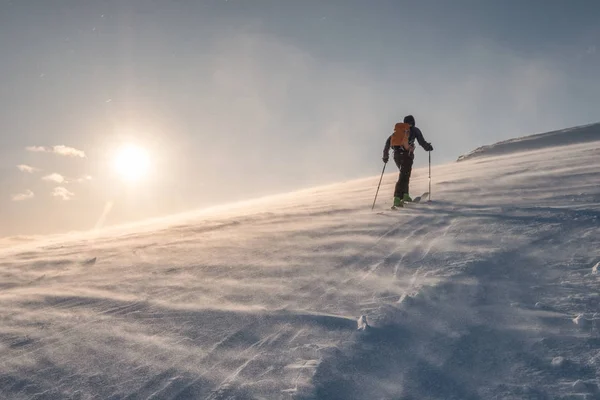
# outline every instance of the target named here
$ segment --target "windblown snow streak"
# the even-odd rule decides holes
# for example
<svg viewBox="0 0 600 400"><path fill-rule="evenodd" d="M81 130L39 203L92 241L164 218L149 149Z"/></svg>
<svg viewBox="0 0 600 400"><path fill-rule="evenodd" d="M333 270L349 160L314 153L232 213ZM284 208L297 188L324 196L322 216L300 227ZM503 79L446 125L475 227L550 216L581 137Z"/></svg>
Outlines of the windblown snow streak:
<svg viewBox="0 0 600 400"><path fill-rule="evenodd" d="M492 158L480 158L433 168L433 201L395 212L371 213L370 208L378 177L299 192L204 213L191 213L152 227L3 248L0 257L0 398L23 399L103 398L112 399L502 399L597 398L600 363L599 307L600 278L596 272L600 261L600 141ZM385 175L377 208L389 209L396 174ZM427 190L427 170L413 170L412 192L417 195Z"/></svg>

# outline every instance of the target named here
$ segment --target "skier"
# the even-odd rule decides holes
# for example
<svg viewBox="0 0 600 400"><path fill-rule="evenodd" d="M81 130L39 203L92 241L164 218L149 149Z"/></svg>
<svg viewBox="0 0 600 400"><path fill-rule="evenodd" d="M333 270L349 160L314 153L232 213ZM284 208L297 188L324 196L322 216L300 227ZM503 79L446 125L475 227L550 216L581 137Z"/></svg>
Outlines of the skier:
<svg viewBox="0 0 600 400"><path fill-rule="evenodd" d="M383 153L383 162L387 163L389 159L389 154L390 146L394 151L394 160L399 170L399 178L395 186L393 205L392 208L403 207L404 202L412 202L412 198L409 195L409 182L414 158L415 138L425 151L433 151L431 143L426 142L420 129L415 126L415 118L411 115L404 117L403 123L395 123L394 132L386 141Z"/></svg>

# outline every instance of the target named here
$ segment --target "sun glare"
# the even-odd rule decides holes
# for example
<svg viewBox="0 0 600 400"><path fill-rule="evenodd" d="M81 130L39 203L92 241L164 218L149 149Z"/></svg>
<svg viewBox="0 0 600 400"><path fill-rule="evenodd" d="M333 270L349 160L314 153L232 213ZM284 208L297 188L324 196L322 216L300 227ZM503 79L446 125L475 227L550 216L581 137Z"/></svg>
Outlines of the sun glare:
<svg viewBox="0 0 600 400"><path fill-rule="evenodd" d="M138 146L129 144L121 147L116 152L113 165L115 172L124 180L130 182L137 182L144 178L148 172L150 164L148 154L144 149Z"/></svg>

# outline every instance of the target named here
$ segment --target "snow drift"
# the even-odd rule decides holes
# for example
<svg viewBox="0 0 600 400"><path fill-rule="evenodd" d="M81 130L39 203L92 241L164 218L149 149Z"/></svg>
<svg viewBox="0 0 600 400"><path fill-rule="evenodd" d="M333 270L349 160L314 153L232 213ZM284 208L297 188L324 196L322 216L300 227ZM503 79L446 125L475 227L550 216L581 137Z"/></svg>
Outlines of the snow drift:
<svg viewBox="0 0 600 400"><path fill-rule="evenodd" d="M185 215L130 230L116 230L0 249L0 398L21 399L471 399L599 398L600 336L598 329L600 238L600 141L560 146L560 150L532 142L549 140L542 135L504 145L503 157L479 157L433 168L432 201L394 212L389 210L396 173L385 175L375 213L370 208L379 176ZM411 184L413 195L427 191L427 170L415 169ZM562 135L577 135L577 129Z"/></svg>

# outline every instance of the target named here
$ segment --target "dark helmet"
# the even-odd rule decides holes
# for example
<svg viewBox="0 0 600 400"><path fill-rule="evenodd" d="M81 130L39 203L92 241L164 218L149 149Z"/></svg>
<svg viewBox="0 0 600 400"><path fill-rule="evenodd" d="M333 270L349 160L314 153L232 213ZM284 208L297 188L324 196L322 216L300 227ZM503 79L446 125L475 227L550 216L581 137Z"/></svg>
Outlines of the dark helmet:
<svg viewBox="0 0 600 400"><path fill-rule="evenodd" d="M407 115L406 117L405 115L403 122L406 123L410 124L411 126L415 126L415 120L413 116L411 115Z"/></svg>

